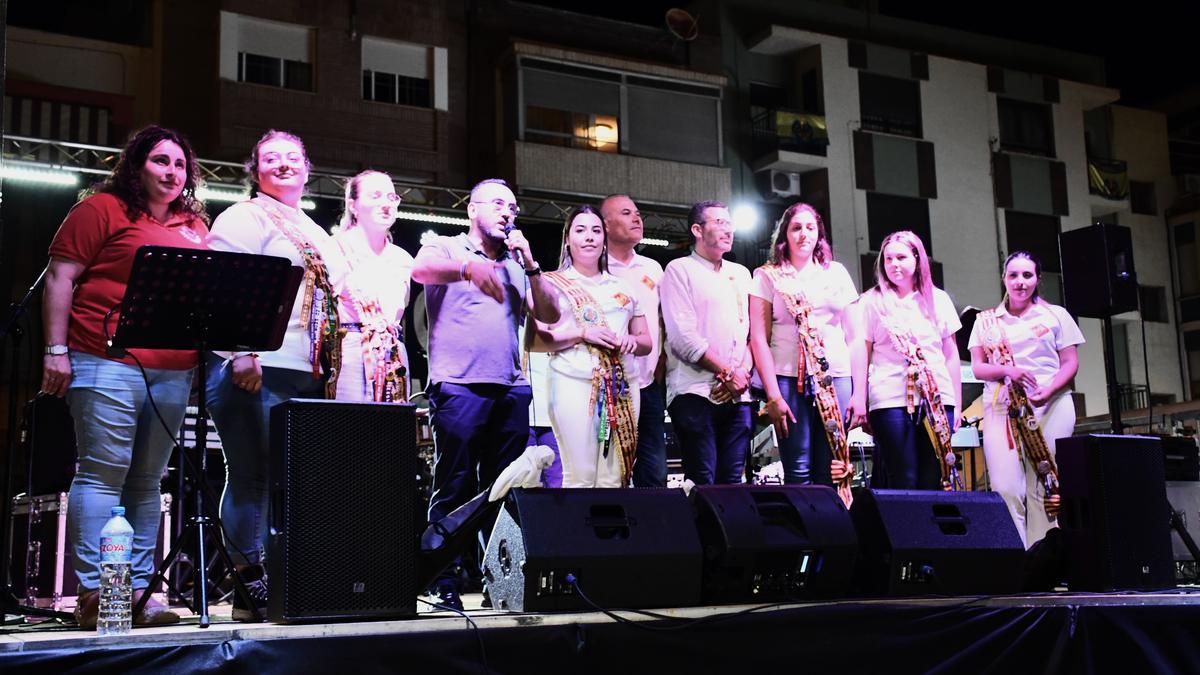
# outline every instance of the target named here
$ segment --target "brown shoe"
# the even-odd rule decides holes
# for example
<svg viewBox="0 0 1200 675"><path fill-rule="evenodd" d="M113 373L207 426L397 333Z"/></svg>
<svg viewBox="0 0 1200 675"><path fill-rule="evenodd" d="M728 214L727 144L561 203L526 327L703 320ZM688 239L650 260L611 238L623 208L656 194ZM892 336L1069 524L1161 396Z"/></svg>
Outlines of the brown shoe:
<svg viewBox="0 0 1200 675"><path fill-rule="evenodd" d="M142 611L134 617L133 624L141 626L164 625L178 623L181 616L165 605L159 602L151 595ZM136 607L146 589L138 589L133 592L132 606Z"/></svg>
<svg viewBox="0 0 1200 675"><path fill-rule="evenodd" d="M99 606L99 590L84 590L79 593L74 613L74 616L79 628L83 630L95 630L97 625Z"/></svg>

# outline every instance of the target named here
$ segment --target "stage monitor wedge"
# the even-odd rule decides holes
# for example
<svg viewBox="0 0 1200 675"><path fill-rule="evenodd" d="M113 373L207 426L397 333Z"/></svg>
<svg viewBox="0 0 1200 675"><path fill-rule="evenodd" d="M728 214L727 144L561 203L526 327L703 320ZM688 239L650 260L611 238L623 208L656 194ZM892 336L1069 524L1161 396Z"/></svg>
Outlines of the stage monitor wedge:
<svg viewBox="0 0 1200 675"><path fill-rule="evenodd" d="M416 407L407 404L365 403L296 399L276 405L271 411L271 511L268 553L269 591L268 615L271 621L284 623L409 617L416 615L418 536L414 511L424 506L416 504Z"/></svg>
<svg viewBox="0 0 1200 675"><path fill-rule="evenodd" d="M704 602L709 603L754 603L801 599L845 597L849 590L858 543L849 512L833 489L825 486L767 485L711 485L696 487L692 494L697 514L697 525L704 551Z"/></svg>
<svg viewBox="0 0 1200 675"><path fill-rule="evenodd" d="M1021 591L1024 560L1024 549L1014 523L1000 495L993 492L961 492L862 489L856 490L850 511L859 539L859 554L855 580L856 591L867 596L986 595L1015 593Z"/></svg>
<svg viewBox="0 0 1200 675"><path fill-rule="evenodd" d="M690 503L681 489L645 489L514 489L508 496L491 534L484 560L484 576L494 608L520 612L595 609L591 603L606 608L661 608L699 605L701 585L701 548Z"/></svg>

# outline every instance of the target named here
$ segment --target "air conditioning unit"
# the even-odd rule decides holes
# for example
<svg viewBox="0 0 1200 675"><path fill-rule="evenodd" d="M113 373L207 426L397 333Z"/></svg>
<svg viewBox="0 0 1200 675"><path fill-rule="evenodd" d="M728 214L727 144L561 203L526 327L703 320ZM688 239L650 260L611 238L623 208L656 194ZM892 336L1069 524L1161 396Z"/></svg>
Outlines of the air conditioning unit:
<svg viewBox="0 0 1200 675"><path fill-rule="evenodd" d="M766 198L772 196L782 198L796 197L801 195L800 176L797 172L790 172L768 169L758 173L756 177L759 189Z"/></svg>

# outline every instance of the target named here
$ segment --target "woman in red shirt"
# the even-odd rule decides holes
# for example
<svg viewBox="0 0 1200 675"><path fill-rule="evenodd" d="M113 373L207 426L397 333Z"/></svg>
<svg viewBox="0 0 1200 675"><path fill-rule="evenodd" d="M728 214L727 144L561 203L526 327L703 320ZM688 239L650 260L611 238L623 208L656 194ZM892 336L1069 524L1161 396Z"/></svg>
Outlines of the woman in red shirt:
<svg viewBox="0 0 1200 675"><path fill-rule="evenodd" d="M79 587L76 617L82 628L96 627L100 573L100 532L115 505L123 505L134 530L132 576L135 605L153 576L160 515L159 484L184 415L197 354L189 351L129 349L127 357L108 357L105 341L115 328L136 251L145 245L204 249L207 215L194 193L199 180L195 155L186 140L175 131L152 125L131 136L112 173L71 209L52 241L43 300L45 346L42 391L67 398L74 421L78 452L78 469L69 492L68 529ZM152 599L133 621L138 624L177 623L179 616ZM149 400L151 395L168 428L157 419Z"/></svg>

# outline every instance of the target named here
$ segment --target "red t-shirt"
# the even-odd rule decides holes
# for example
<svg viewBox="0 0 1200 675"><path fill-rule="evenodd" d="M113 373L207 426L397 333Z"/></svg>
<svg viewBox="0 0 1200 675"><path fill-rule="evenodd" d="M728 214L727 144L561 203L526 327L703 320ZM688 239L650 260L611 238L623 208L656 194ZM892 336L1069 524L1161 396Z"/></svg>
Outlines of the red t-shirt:
<svg viewBox="0 0 1200 675"><path fill-rule="evenodd" d="M66 259L84 266L84 270L77 280L70 312L68 346L73 349L106 358L105 317L110 310L119 306L123 298L137 249L146 244L206 250L205 239L208 229L201 220L190 214L172 214L164 225L143 214L135 223L128 219L123 202L111 194L102 193L84 199L72 208L53 239L49 250L50 256ZM131 349L145 368L184 370L197 365L196 351ZM119 320L119 308L107 321L109 333L115 331ZM135 361L127 356L116 360L133 366Z"/></svg>

